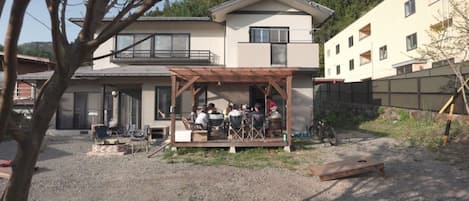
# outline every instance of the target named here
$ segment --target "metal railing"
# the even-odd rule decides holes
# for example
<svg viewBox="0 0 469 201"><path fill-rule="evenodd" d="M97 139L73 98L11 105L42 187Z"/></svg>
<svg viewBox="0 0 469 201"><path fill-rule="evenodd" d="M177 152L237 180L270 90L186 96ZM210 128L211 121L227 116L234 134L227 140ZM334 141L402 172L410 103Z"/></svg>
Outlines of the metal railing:
<svg viewBox="0 0 469 201"><path fill-rule="evenodd" d="M213 55L210 50L127 50L117 53L112 59L113 62L132 63L161 63L182 64L203 63L207 64L212 63Z"/></svg>

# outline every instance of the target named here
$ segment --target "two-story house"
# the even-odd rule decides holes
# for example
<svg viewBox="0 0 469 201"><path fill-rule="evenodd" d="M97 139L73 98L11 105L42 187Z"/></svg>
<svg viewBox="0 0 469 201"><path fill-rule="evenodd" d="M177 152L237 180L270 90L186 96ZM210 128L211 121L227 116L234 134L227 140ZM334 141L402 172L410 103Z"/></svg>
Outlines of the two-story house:
<svg viewBox="0 0 469 201"><path fill-rule="evenodd" d="M370 79L376 79L418 71L424 69L431 68L434 61L426 59L421 59L423 56L419 49L425 49L425 45L432 42L429 33L433 29L440 29L444 27L452 26L454 20L452 14L452 7L449 0L385 0L325 43L325 78L341 78L348 82L352 82ZM453 58L457 61L461 58ZM459 0L454 2L464 2Z"/></svg>
<svg viewBox="0 0 469 201"><path fill-rule="evenodd" d="M231 0L210 9L211 16L205 17L142 17L112 39L105 42L94 53L95 58L115 51L114 56L94 61L92 66L79 68L72 83L63 96L56 117L56 129L88 129L92 123L104 122L106 124L112 119L117 119L122 126L131 124L156 126L170 125L171 99L171 67L180 67L197 69L204 68L208 73L211 69L262 68L269 69L274 72L280 69L293 69L292 91L293 129L297 131L305 130L311 121L313 94L312 77L319 72L319 45L313 42L313 31L333 14L333 10L311 1L301 0ZM258 102L264 104L265 98L262 88L267 86L245 83L224 83L221 79L218 83L200 84L196 95L192 96L193 91L186 89L177 100L175 110L177 118L190 113L193 99L196 105L205 105L213 102L220 112L230 103L253 105ZM279 106L281 112L284 112L285 102L276 90L270 90L270 94ZM21 78L25 80L40 79L32 73ZM80 18L74 18L70 20L79 26L84 21ZM108 23L111 19L105 19L103 23ZM126 48L136 43L134 47ZM48 76L42 73L43 78ZM281 89L286 87L280 84Z"/></svg>

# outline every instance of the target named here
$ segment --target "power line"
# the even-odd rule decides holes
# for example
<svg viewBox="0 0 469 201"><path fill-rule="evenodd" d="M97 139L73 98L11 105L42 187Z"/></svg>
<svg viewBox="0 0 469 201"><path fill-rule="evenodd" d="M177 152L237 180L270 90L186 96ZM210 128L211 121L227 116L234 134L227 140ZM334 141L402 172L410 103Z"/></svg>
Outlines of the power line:
<svg viewBox="0 0 469 201"><path fill-rule="evenodd" d="M51 30L50 26L49 26L45 23L43 22L39 19L34 16L27 11L26 10L26 14L30 17L32 18L39 23L48 29Z"/></svg>

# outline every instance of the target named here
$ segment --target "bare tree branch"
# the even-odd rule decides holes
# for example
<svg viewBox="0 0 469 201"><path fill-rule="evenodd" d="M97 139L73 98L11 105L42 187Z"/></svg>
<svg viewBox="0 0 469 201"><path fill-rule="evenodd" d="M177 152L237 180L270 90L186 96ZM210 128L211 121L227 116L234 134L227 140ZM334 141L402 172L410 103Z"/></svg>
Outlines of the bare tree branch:
<svg viewBox="0 0 469 201"><path fill-rule="evenodd" d="M114 18L111 22L106 25L102 30L104 30L98 35L98 39L101 35L106 34L110 31L110 28L114 26L116 24L121 21L124 16L128 14L129 11L133 8L134 8L134 4L135 0L131 0L131 2L130 2L126 5L124 7Z"/></svg>
<svg viewBox="0 0 469 201"><path fill-rule="evenodd" d="M0 17L1 15L4 7L5 1L6 0L0 0Z"/></svg>
<svg viewBox="0 0 469 201"><path fill-rule="evenodd" d="M16 83L17 54L17 48L18 40L20 35L23 22L24 15L27 7L29 3L29 0L17 0L13 5L10 13L10 17L8 26L5 38L4 55L2 63L3 65L4 76L3 91L0 97L0 139L2 139L5 134L7 123L11 113L13 105L13 96Z"/></svg>
<svg viewBox="0 0 469 201"><path fill-rule="evenodd" d="M136 20L141 16L156 3L160 1L161 0L144 0L140 6L138 8L136 12L123 19L118 22L113 26L108 28L107 30L108 30L106 34L101 34L93 40L88 42L87 45L89 48L94 49L98 47L101 44L106 41L114 35L114 34L119 32Z"/></svg>
<svg viewBox="0 0 469 201"><path fill-rule="evenodd" d="M68 41L66 29L66 18L65 20L67 4L68 0L62 0L61 15L61 21L60 19L61 27L61 31L63 35L65 41L68 43Z"/></svg>
<svg viewBox="0 0 469 201"><path fill-rule="evenodd" d="M68 70L62 68L64 63L62 59L64 54L64 47L68 46L68 42L64 37L65 33L61 33L60 30L60 23L58 14L59 8L60 3L58 2L61 0L46 0L50 17L51 19L51 27L52 37L57 39L60 43L53 43L53 47L56 58L56 61L58 65L56 66L55 71L57 71L62 74L67 74Z"/></svg>

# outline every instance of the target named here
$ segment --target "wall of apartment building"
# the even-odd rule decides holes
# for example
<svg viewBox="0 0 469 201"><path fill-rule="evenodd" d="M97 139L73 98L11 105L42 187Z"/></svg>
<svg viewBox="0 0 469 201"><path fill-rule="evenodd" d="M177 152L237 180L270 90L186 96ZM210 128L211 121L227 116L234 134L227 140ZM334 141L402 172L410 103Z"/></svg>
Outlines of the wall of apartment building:
<svg viewBox="0 0 469 201"><path fill-rule="evenodd" d="M308 43L312 46L312 36L310 32L312 29L312 16L305 14L284 14L280 13L272 14L253 14L258 11L300 12L299 11L276 1L263 1L252 5L241 9L239 9L245 13L236 13L227 14L226 19L226 67L232 67L245 66L266 67L271 66L270 61L270 49L265 53L253 53L252 49L258 49L263 47L259 47L255 44L245 44L250 42L249 33L250 27L289 27L289 37L291 43ZM311 48L306 52L301 52L304 56L303 59L310 62L300 63L306 65L303 67L316 67L313 59L318 53ZM246 50L250 50L249 58L245 50ZM253 59L253 63L248 62ZM261 51L265 51L264 47Z"/></svg>
<svg viewBox="0 0 469 201"><path fill-rule="evenodd" d="M186 21L158 21L154 22L136 22L132 24L120 33L150 33L148 34L157 33L190 33L190 50L208 50L212 51L214 64L219 65L224 65L224 34L225 30L223 25L218 23L210 22ZM113 37L104 43L94 52L94 57L108 54L115 48L115 38ZM93 69L101 69L114 67L118 67L120 65L110 62L111 58L108 57L103 59L94 61Z"/></svg>
<svg viewBox="0 0 469 201"><path fill-rule="evenodd" d="M430 38L426 32L430 30L430 26L439 22L448 12L449 7L448 0L415 0L416 7L415 13L406 17L404 4L408 0L384 0L384 1L331 39L325 45L325 77L330 78L345 78L347 82L358 81L369 78L376 79L396 74L396 69L391 66L399 63L412 60L422 56L417 50L430 42ZM417 32L417 49L408 51L406 45L406 37ZM369 24L371 25L371 33L367 38L359 39L359 30ZM360 54L371 50L371 62L361 65L360 62ZM387 59L380 59L379 48L387 45ZM354 42L353 46L349 47L348 40L349 36L353 36ZM349 70L349 60L354 59L354 70ZM340 53L336 54L336 45L340 44ZM337 65L340 65L340 75L336 72ZM419 68L428 68L429 64L424 67L419 66Z"/></svg>

